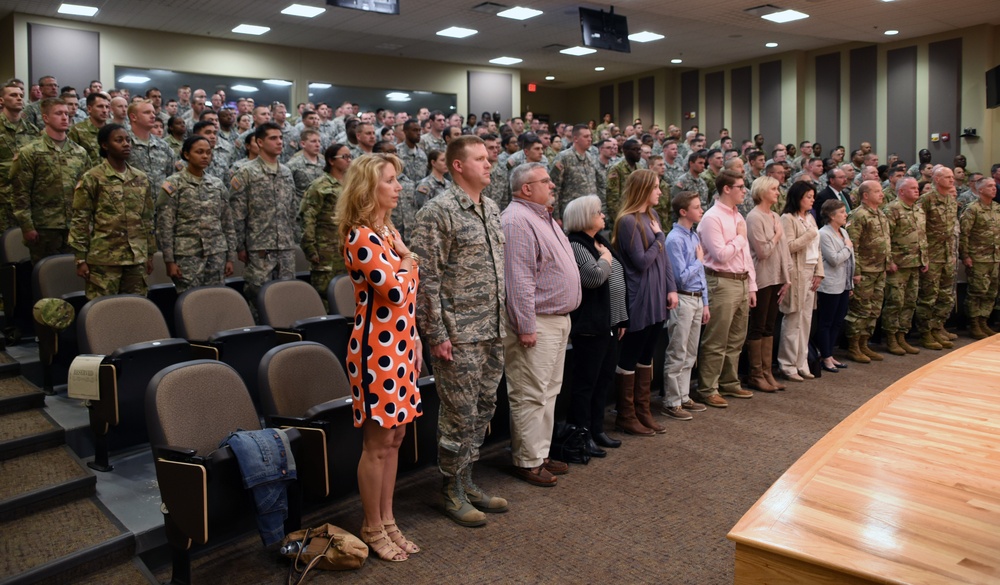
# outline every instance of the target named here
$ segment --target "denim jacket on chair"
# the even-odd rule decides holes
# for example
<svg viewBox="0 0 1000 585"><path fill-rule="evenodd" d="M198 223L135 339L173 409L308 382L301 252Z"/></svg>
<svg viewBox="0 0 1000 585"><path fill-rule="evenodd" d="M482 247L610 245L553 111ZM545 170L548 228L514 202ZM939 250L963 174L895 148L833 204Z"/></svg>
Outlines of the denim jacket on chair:
<svg viewBox="0 0 1000 585"><path fill-rule="evenodd" d="M287 436L283 430L270 428L257 431L247 431L239 430L231 434L220 443L220 448L228 445L236 456L242 476L244 488L252 490L256 507L258 528L265 547L284 539L284 522L287 518L287 494L285 482L296 479L296 467Z"/></svg>

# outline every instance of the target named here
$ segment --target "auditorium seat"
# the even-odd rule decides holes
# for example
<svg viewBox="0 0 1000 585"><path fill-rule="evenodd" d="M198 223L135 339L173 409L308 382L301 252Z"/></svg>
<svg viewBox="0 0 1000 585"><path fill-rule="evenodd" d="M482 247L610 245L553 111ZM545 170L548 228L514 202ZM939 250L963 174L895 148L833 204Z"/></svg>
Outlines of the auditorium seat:
<svg viewBox="0 0 1000 585"><path fill-rule="evenodd" d="M247 303L242 295L227 286L210 286L188 289L177 298L175 313L176 329L178 336L192 343L194 354L200 357L219 360L232 366L241 376L255 405L260 406L257 378L258 366L263 355L280 342L278 336L272 326L256 325Z"/></svg>
<svg viewBox="0 0 1000 585"><path fill-rule="evenodd" d="M95 438L95 458L88 466L99 471L110 471L109 452L146 443L148 439L143 407L146 387L155 373L166 366L193 359L190 345L183 339L170 338L167 326L160 312L152 302L138 295L114 295L97 298L87 303L78 314L78 332L80 353L105 356L100 369L100 400L88 402L90 425Z"/></svg>
<svg viewBox="0 0 1000 585"><path fill-rule="evenodd" d="M32 266L30 260L30 254L23 242L23 237L20 228L7 229L0 239L0 293L3 297L5 321L4 337L6 342L15 343L24 335L31 335L33 331L31 292L31 276Z"/></svg>
<svg viewBox="0 0 1000 585"><path fill-rule="evenodd" d="M231 447L217 447L232 431L261 429L255 408L239 375L229 365L209 360L197 360L161 369L150 381L145 392L145 411L161 497L165 531L172 558L172 583L191 583L191 552L195 545L219 542L253 529L255 505L250 491L244 489L239 467ZM329 490L326 467L326 443L322 432L308 428L287 430L296 464L297 479L287 483L288 516L284 526L285 533L300 529L302 494L314 499L325 497Z"/></svg>
<svg viewBox="0 0 1000 585"><path fill-rule="evenodd" d="M327 289L327 296L331 314L341 315L349 320L353 319L356 306L353 284L348 274L341 274L333 277Z"/></svg>
<svg viewBox="0 0 1000 585"><path fill-rule="evenodd" d="M297 280L267 282L259 292L257 305L260 314L261 322L269 325L277 330L298 335L300 340L315 341L329 348L340 361L342 366L346 366L345 362L348 342L351 330L351 322L342 316L326 314L320 295L310 284Z"/></svg>
<svg viewBox="0 0 1000 585"><path fill-rule="evenodd" d="M84 290L85 282L76 272L75 256L71 253L45 257L35 265L31 275L33 302L43 298L57 298L65 300L72 306L77 316L87 301ZM39 355L43 379L43 390L50 394L54 392L54 386L66 383L70 364L78 352L77 326L75 320L70 326L57 334L49 328L37 328L39 340Z"/></svg>
<svg viewBox="0 0 1000 585"><path fill-rule="evenodd" d="M270 350L260 362L259 384L264 414L269 426L313 427L325 430L328 449L331 496L338 497L352 493L357 489L357 467L363 444L363 433L354 426L350 383L341 364L327 347L315 342L304 341L285 344Z"/></svg>
<svg viewBox="0 0 1000 585"><path fill-rule="evenodd" d="M167 274L162 252L156 252L153 257L153 272L147 276L148 291L147 296L161 311L172 335L176 334L174 328L175 324L174 313L176 301L178 296L173 281Z"/></svg>
<svg viewBox="0 0 1000 585"><path fill-rule="evenodd" d="M300 246L295 246L294 250L295 256L295 275L296 279L310 284L311 264Z"/></svg>
<svg viewBox="0 0 1000 585"><path fill-rule="evenodd" d="M233 274L225 278L225 284L231 288L242 294L244 283L245 282L243 276L245 264L237 258L233 263Z"/></svg>

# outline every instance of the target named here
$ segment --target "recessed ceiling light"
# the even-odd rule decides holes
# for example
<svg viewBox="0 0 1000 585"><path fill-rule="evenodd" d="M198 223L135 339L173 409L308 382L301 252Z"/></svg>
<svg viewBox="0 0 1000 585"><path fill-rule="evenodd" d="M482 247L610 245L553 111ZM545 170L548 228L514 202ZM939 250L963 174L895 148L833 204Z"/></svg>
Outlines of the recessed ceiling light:
<svg viewBox="0 0 1000 585"><path fill-rule="evenodd" d="M898 34L900 32L897 30L887 30L883 33L888 36L893 36Z"/></svg>
<svg viewBox="0 0 1000 585"><path fill-rule="evenodd" d="M328 89L332 87L332 84L328 83L320 82L313 82L308 84L308 89Z"/></svg>
<svg viewBox="0 0 1000 585"><path fill-rule="evenodd" d="M244 24L242 24L232 29L233 33L256 35L261 35L268 32L270 29L269 27Z"/></svg>
<svg viewBox="0 0 1000 585"><path fill-rule="evenodd" d="M543 14L543 12L538 10L517 6L497 13L497 16L518 20L524 20Z"/></svg>
<svg viewBox="0 0 1000 585"><path fill-rule="evenodd" d="M546 76L545 79L547 81L552 81L556 79L555 76L549 75L550 76Z"/></svg>
<svg viewBox="0 0 1000 585"><path fill-rule="evenodd" d="M508 57L504 56L498 58L492 59L488 62L495 64L502 65L511 65L519 63L523 61L522 59L518 58Z"/></svg>
<svg viewBox="0 0 1000 585"><path fill-rule="evenodd" d="M456 38L465 38L477 34L478 30L453 26L437 32L436 35Z"/></svg>
<svg viewBox="0 0 1000 585"><path fill-rule="evenodd" d="M231 90L239 92L247 92L245 93L253 92L257 92L258 88L253 86L245 85L231 85Z"/></svg>
<svg viewBox="0 0 1000 585"><path fill-rule="evenodd" d="M598 72L601 72L605 70L605 67L601 66L599 66L594 68L594 70Z"/></svg>
<svg viewBox="0 0 1000 585"><path fill-rule="evenodd" d="M765 44L765 47L770 48L774 48L778 47L778 43L774 42L769 42Z"/></svg>
<svg viewBox="0 0 1000 585"><path fill-rule="evenodd" d="M283 14L311 18L319 15L325 12L326 8L315 7L298 4L292 4L280 12Z"/></svg>
<svg viewBox="0 0 1000 585"><path fill-rule="evenodd" d="M628 35L629 40L637 42L644 43L662 39L666 37L664 35L647 31L643 31L641 32Z"/></svg>
<svg viewBox="0 0 1000 585"><path fill-rule="evenodd" d="M150 78L148 77L136 75L125 75L117 79L119 83L130 84L141 84L150 81Z"/></svg>
<svg viewBox="0 0 1000 585"><path fill-rule="evenodd" d="M596 52L596 49L589 48L577 46L572 47L560 50L560 53L575 56L581 56L591 54Z"/></svg>
<svg viewBox="0 0 1000 585"><path fill-rule="evenodd" d="M411 99L409 94L404 92L391 92L386 95L387 101L403 102L410 101Z"/></svg>
<svg viewBox="0 0 1000 585"><path fill-rule="evenodd" d="M679 64L683 63L683 60L678 58L675 58L670 61L673 64Z"/></svg>
<svg viewBox="0 0 1000 585"><path fill-rule="evenodd" d="M95 7L63 3L60 6L57 11L59 13L80 16L92 17L97 13L99 9Z"/></svg>
<svg viewBox="0 0 1000 585"><path fill-rule="evenodd" d="M266 79L262 82L269 85L280 86L291 86L294 84L290 81L278 79Z"/></svg>
<svg viewBox="0 0 1000 585"><path fill-rule="evenodd" d="M763 15L762 18L776 23L785 23L810 17L809 15L795 10L788 9L781 11Z"/></svg>

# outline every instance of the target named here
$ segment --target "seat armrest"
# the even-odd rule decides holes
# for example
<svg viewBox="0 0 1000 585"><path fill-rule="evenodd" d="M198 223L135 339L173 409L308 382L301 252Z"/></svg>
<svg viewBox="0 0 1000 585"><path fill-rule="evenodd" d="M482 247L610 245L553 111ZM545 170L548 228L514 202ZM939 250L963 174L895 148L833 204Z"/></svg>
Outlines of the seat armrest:
<svg viewBox="0 0 1000 585"><path fill-rule="evenodd" d="M327 421L331 419L335 413L343 409L352 407L352 398L339 398L322 403L312 407L305 414L305 420L314 421L320 420Z"/></svg>
<svg viewBox="0 0 1000 585"><path fill-rule="evenodd" d="M202 458L197 456L197 449L166 445L154 446L155 455L160 458L178 462L195 463L199 463Z"/></svg>
<svg viewBox="0 0 1000 585"><path fill-rule="evenodd" d="M316 425L317 423L321 424L325 424L325 421L313 421L307 417L294 417L274 415L267 417L269 427L303 427Z"/></svg>
<svg viewBox="0 0 1000 585"><path fill-rule="evenodd" d="M278 343L281 344L303 341L302 333L293 330L275 329L278 339Z"/></svg>

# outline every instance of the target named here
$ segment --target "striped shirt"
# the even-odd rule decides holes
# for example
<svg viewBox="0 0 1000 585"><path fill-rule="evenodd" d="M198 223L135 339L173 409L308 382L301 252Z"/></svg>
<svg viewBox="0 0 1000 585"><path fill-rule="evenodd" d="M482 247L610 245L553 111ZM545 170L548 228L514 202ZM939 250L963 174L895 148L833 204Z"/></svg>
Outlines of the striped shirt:
<svg viewBox="0 0 1000 585"><path fill-rule="evenodd" d="M608 281L610 293L610 307L611 323L613 327L628 320L626 297L627 291L623 267L613 256L609 266L604 260L595 259L591 252L583 245L573 242L572 248L580 273L582 288L596 288Z"/></svg>
<svg viewBox="0 0 1000 585"><path fill-rule="evenodd" d="M544 206L515 197L501 215L501 226L505 235L504 254L504 271L507 296L506 307L511 326L518 335L535 334L535 315L566 315L578 307L582 297L579 271L568 239Z"/></svg>

